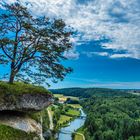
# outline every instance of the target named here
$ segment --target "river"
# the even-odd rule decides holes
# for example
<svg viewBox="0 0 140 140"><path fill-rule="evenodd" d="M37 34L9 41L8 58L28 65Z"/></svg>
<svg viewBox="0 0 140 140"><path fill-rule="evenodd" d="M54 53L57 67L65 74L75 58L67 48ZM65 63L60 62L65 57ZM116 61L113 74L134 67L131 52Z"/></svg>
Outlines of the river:
<svg viewBox="0 0 140 140"><path fill-rule="evenodd" d="M80 117L77 118L71 122L69 126L61 128L58 136L58 140L72 140L72 133L76 131L74 130L76 130L84 125L86 117L86 114L82 111L84 110L80 109L81 113Z"/></svg>

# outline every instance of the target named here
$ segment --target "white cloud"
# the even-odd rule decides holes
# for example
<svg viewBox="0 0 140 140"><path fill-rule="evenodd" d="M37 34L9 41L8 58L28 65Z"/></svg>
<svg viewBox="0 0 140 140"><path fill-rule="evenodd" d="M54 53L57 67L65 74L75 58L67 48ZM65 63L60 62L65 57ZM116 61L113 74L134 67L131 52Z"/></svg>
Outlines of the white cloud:
<svg viewBox="0 0 140 140"><path fill-rule="evenodd" d="M103 82L105 83L98 82L100 83L96 83L88 85L88 87L99 87L102 88L100 87L104 88L108 88L123 89L139 89L140 82Z"/></svg>
<svg viewBox="0 0 140 140"><path fill-rule="evenodd" d="M81 52L84 54L88 56L88 57L92 57L96 55L101 56L109 56L109 53L107 52Z"/></svg>
<svg viewBox="0 0 140 140"><path fill-rule="evenodd" d="M73 50L68 50L70 51L66 51L64 54L65 57L72 60L75 60L79 58L79 53Z"/></svg>
<svg viewBox="0 0 140 140"><path fill-rule="evenodd" d="M115 51L126 51L125 57L129 57L133 58L140 59L140 38L139 40L140 34L140 5L139 0L104 0L92 0L88 1L88 0L84 3L76 2L79 0L39 0L41 1L35 0L19 0L23 3L28 2L32 3L28 5L29 8L34 14L39 15L44 15L63 18L66 22L66 23L70 25L76 29L82 34L82 38L80 38L81 42L85 42L93 40L99 40L105 37L111 39L111 42L105 43L101 45L103 45L105 49L112 49ZM124 55L116 54L115 56L122 57L120 56L124 57ZM14 0L4 0L7 2L12 2L16 0ZM114 54L113 56L110 57L114 57Z"/></svg>
<svg viewBox="0 0 140 140"><path fill-rule="evenodd" d="M120 58L125 57L123 58L130 57L131 57L131 54L114 54L109 56L111 57L109 58Z"/></svg>
<svg viewBox="0 0 140 140"><path fill-rule="evenodd" d="M108 57L113 59L118 58L131 58L132 56L132 54L126 53L118 53L110 54L107 52L82 52L82 54L84 54L88 57L92 57L96 55L99 56L103 56ZM133 55L133 57L134 57L134 56Z"/></svg>

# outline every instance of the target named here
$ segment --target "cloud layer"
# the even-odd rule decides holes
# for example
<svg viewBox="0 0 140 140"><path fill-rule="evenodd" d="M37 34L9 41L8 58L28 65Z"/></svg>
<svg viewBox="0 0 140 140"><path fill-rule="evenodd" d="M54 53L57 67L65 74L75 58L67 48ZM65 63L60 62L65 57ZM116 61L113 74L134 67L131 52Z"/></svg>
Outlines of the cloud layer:
<svg viewBox="0 0 140 140"><path fill-rule="evenodd" d="M36 15L43 15L62 18L66 21L67 24L75 28L79 33L76 39L77 43L86 43L95 40L107 39L111 40L107 43L102 43L102 47L107 51L99 54L103 56L108 56L108 49L112 49L115 53L113 54L109 54L110 58L127 57L133 58L140 59L140 8L140 4L139 0L85 0L87 1L81 0L39 0L41 1L33 0L19 0L24 4L28 5L29 9ZM6 0L6 2L13 2L16 0ZM75 54L76 58L78 56ZM117 53L122 52L124 53Z"/></svg>

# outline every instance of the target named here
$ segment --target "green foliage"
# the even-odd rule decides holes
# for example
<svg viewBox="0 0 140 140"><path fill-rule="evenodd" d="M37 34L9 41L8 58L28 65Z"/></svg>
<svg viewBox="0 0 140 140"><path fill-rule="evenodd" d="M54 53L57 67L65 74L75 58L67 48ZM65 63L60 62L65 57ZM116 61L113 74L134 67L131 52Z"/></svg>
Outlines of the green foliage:
<svg viewBox="0 0 140 140"><path fill-rule="evenodd" d="M22 81L26 81L39 84L44 83L48 84L46 79L50 78L51 80L55 82L58 80L63 80L67 73L69 73L73 70L71 68L67 68L60 62L67 59L64 55L64 52L72 48L72 44L70 40L71 36L73 33L70 27L66 26L65 22L61 19L50 19L44 16L40 17L35 17L31 15L27 8L20 4L21 3L15 2L17 3L7 4L8 3L2 4L3 8L0 7L1 12L0 13L0 64L5 64L10 67L11 70L9 74L8 72L9 82L13 83L14 79Z"/></svg>
<svg viewBox="0 0 140 140"><path fill-rule="evenodd" d="M69 109L66 111L65 112L66 115L74 117L75 115L75 117L80 116L80 111L75 109Z"/></svg>
<svg viewBox="0 0 140 140"><path fill-rule="evenodd" d="M37 135L33 133L29 133L29 134L23 131L17 130L8 126L0 125L0 139L3 140L34 140L32 139L36 138L36 140L40 140L39 139Z"/></svg>
<svg viewBox="0 0 140 140"><path fill-rule="evenodd" d="M20 82L16 82L12 84L8 84L10 83L0 81L0 96L3 95L10 94L14 94L18 95L23 94L50 94L50 92L46 89L43 87L39 86L35 86L33 85Z"/></svg>
<svg viewBox="0 0 140 140"><path fill-rule="evenodd" d="M131 97L127 96L129 97L112 97L108 98L104 97L91 97L93 98L83 100L82 103L83 107L87 113L87 118L85 124L85 135L87 140L91 140L89 139L96 140L126 140L130 139L134 140L140 138L140 123L139 119L140 117L140 98L139 96L135 97Z"/></svg>
<svg viewBox="0 0 140 140"><path fill-rule="evenodd" d="M79 105L61 104L57 103L57 105L51 107L50 109L52 113L54 126L55 128L55 130L57 130L61 127L67 126L70 121L71 121L80 115L80 113L79 109L80 105L78 106Z"/></svg>
<svg viewBox="0 0 140 140"><path fill-rule="evenodd" d="M43 109L43 110L39 112L33 113L28 114L28 116L40 123L41 123L41 119L42 117L42 122L43 130L44 132L48 130L49 128L49 120L47 108Z"/></svg>
<svg viewBox="0 0 140 140"><path fill-rule="evenodd" d="M83 98L89 98L94 95L94 96L105 97L120 96L132 96L132 95L124 91L111 89L99 88L65 88L63 89L54 89L50 90L52 93L57 94L62 94L66 96L71 96Z"/></svg>
<svg viewBox="0 0 140 140"><path fill-rule="evenodd" d="M78 100L71 98L67 98L67 99L66 103L69 104L79 104L79 100Z"/></svg>

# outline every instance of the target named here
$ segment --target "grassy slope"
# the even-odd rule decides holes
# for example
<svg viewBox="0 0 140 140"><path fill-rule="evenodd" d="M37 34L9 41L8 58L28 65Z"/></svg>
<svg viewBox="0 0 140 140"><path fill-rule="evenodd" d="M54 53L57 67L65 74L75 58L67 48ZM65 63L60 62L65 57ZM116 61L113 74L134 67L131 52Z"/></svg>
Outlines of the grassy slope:
<svg viewBox="0 0 140 140"><path fill-rule="evenodd" d="M72 118L72 117L64 115L61 115L60 120L59 118L58 124L61 125L67 122L69 122Z"/></svg>
<svg viewBox="0 0 140 140"><path fill-rule="evenodd" d="M69 109L67 113L66 111L66 115L71 116L80 116L80 114L79 110L71 109Z"/></svg>
<svg viewBox="0 0 140 140"><path fill-rule="evenodd" d="M37 139L38 140L39 140L37 136L36 136L37 135L32 133L28 134L22 131L18 130L15 129L7 126L1 125L0 126L0 139L3 140L32 140L36 137Z"/></svg>
<svg viewBox="0 0 140 140"><path fill-rule="evenodd" d="M67 104L67 106L74 107L72 108L79 109L83 107L79 104Z"/></svg>
<svg viewBox="0 0 140 140"><path fill-rule="evenodd" d="M79 135L80 134L75 134L74 140L83 140L83 136Z"/></svg>
<svg viewBox="0 0 140 140"><path fill-rule="evenodd" d="M74 133L74 140L84 140L85 139L85 137L83 137L84 136L84 128L82 127L79 128L78 130L76 130L76 133ZM83 136L82 135L83 135Z"/></svg>

